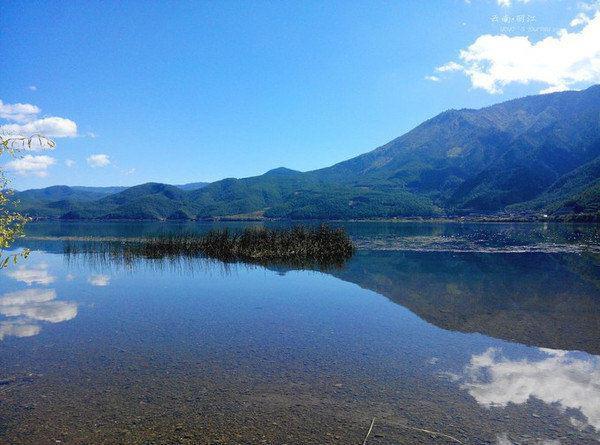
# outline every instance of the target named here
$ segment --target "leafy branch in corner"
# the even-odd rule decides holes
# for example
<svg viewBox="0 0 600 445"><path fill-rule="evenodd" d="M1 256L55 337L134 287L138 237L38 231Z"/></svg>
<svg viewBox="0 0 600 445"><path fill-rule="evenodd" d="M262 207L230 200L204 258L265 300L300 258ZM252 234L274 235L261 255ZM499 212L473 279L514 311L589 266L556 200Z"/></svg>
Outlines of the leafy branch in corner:
<svg viewBox="0 0 600 445"><path fill-rule="evenodd" d="M19 258L27 258L30 250L26 249L15 254L5 255L4 251L10 247L15 239L24 235L24 226L31 219L15 210L15 202L10 199L13 192L9 187L9 181L5 175L3 170L0 166L0 268L4 268L12 263L16 263ZM55 142L39 134L35 134L28 137L20 136L4 136L0 135L0 155L7 153L11 156L16 157L21 150L30 149L37 144L38 147L55 148Z"/></svg>

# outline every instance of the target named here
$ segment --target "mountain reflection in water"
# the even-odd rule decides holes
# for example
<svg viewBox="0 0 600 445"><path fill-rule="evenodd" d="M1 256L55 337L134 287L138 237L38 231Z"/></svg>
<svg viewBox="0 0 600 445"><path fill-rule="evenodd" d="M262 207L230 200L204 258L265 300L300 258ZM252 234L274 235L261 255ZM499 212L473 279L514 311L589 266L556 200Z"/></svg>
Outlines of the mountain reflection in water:
<svg viewBox="0 0 600 445"><path fill-rule="evenodd" d="M509 403L521 404L533 397L550 404L557 403L562 410L579 409L584 417L575 415L569 419L578 427L592 426L600 431L600 357L585 355L578 357L572 350L586 351L591 354L600 354L600 281L597 274L600 261L599 255L545 254L500 254L437 252L359 251L344 267L326 271L336 277L376 292L409 309L423 319L441 328L468 333L475 332L502 339L538 347L544 357L538 360L529 360L525 358L509 359L503 356L501 351L493 348L473 356L461 374L448 373L483 406L505 406ZM167 263L173 268L185 268L188 272L194 268L194 261L175 261L171 258ZM224 275L231 273L231 266L221 268ZM272 267L283 274L291 269ZM93 261L93 255L86 258Z"/></svg>
<svg viewBox="0 0 600 445"><path fill-rule="evenodd" d="M527 444L596 444L600 436L599 257L589 253L509 253L360 250L344 267L318 272L280 265L265 266L222 263L201 258L127 259L102 254L62 256L62 240L37 240L31 261L1 274L7 277L0 285L4 372L0 378L9 379L0 408L0 429L25 444L43 437L80 438L83 443L95 443L125 435L131 444L154 436L159 444L177 442L182 430L191 436L182 443L202 443L206 440L235 443L239 436L254 444L267 437L270 443L360 443L373 416L378 418L369 444L406 443L445 443L443 432L466 443ZM77 303L59 300L59 295L77 295ZM20 378L35 375L33 383Z"/></svg>
<svg viewBox="0 0 600 445"><path fill-rule="evenodd" d="M342 267L329 267L321 271L378 293L407 308L426 321L444 329L470 333L479 333L501 339L544 348L566 350L579 350L600 356L600 254L576 254L448 252L382 251L360 250ZM177 257L150 260L107 255L102 250L93 254L89 252L67 256L69 261L116 267L167 268L187 274L217 264L224 276L237 267L260 267L239 263L229 264L209 259ZM100 273L89 280L100 287L109 279ZM297 268L275 265L267 268L283 273Z"/></svg>
<svg viewBox="0 0 600 445"><path fill-rule="evenodd" d="M585 351L600 356L600 256L588 254L540 254L536 253L502 254L436 252L359 251L344 267L325 270L328 274L378 293L407 308L428 322L442 328L468 333L478 333L523 344L553 349ZM194 268L206 268L206 264L214 261L198 259L171 259L162 261L138 262L138 266L159 268L166 267L186 273L193 273ZM220 263L223 275L242 265L229 265ZM274 265L271 269L283 273L292 269ZM94 262L94 257L88 255L86 260ZM117 258L112 258L114 265L121 261ZM128 266L135 269L137 263L133 262ZM108 257L100 256L105 263Z"/></svg>

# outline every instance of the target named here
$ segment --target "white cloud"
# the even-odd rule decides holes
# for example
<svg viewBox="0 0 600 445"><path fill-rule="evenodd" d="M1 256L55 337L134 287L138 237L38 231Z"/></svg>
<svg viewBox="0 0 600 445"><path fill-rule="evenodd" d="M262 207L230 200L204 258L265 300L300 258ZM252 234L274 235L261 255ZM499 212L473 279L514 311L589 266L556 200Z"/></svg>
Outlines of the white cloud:
<svg viewBox="0 0 600 445"><path fill-rule="evenodd" d="M102 286L100 287L108 286L110 283L110 277L106 275L93 275L88 278L88 281L91 285L96 286Z"/></svg>
<svg viewBox="0 0 600 445"><path fill-rule="evenodd" d="M8 104L0 100L0 118L5 119L10 121L21 122L25 122L31 119L37 115L41 110L37 106L29 104L18 103L14 104Z"/></svg>
<svg viewBox="0 0 600 445"><path fill-rule="evenodd" d="M23 266L18 267L17 269L6 272L8 276L14 279L25 283L28 285L36 284L47 285L52 283L55 281L56 277L50 274L47 269L48 265L42 264L38 265L38 266L30 268Z"/></svg>
<svg viewBox="0 0 600 445"><path fill-rule="evenodd" d="M584 25L590 22L590 20L589 16L584 13L580 13L568 24L572 27L576 27L582 25Z"/></svg>
<svg viewBox="0 0 600 445"><path fill-rule="evenodd" d="M38 133L50 138L77 137L77 126L75 122L69 119L54 116L42 117L39 116L41 109L35 105L19 103L11 104L5 103L0 100L0 118L9 122L1 125L0 126L0 134L5 135L27 137L32 135ZM31 147L33 149L42 148L37 144Z"/></svg>
<svg viewBox="0 0 600 445"><path fill-rule="evenodd" d="M75 122L69 119L58 117L48 117L34 120L21 124L8 124L0 126L0 132L10 135L21 136L27 136L38 133L48 137L62 138L67 137L73 137L77 136L77 126Z"/></svg>
<svg viewBox="0 0 600 445"><path fill-rule="evenodd" d="M439 82L441 79L439 77L432 75L427 75L429 76L425 76L425 79L433 82Z"/></svg>
<svg viewBox="0 0 600 445"><path fill-rule="evenodd" d="M504 86L515 83L524 84L535 82L545 86L540 92L545 93L570 89L580 85L600 82L600 11L593 18L578 16L570 22L575 26L583 26L578 30L570 32L564 28L554 35L533 43L527 36L481 35L467 48L460 51L461 64L454 62L450 62L437 68L437 72L461 71L469 78L473 87L483 89L490 93L501 93Z"/></svg>
<svg viewBox="0 0 600 445"><path fill-rule="evenodd" d="M86 159L87 163L92 167L104 167L110 164L110 160L108 155L104 154L93 154Z"/></svg>
<svg viewBox="0 0 600 445"><path fill-rule="evenodd" d="M444 72L461 71L463 68L463 66L453 61L452 61L436 68L436 71L440 72Z"/></svg>
<svg viewBox="0 0 600 445"><path fill-rule="evenodd" d="M74 160L70 159L66 159L65 161L65 165L70 168L74 166L77 163Z"/></svg>
<svg viewBox="0 0 600 445"><path fill-rule="evenodd" d="M32 175L40 177L46 177L48 174L48 168L56 163L56 159L52 157L44 155L37 156L27 155L20 158L15 159L4 165L6 169L20 175Z"/></svg>
<svg viewBox="0 0 600 445"><path fill-rule="evenodd" d="M556 404L564 411L571 409L579 410L587 419L587 423L600 431L600 358L581 353L571 353L563 351L539 349L547 356L536 362L525 359L513 360L506 358L497 349L491 348L481 354L472 356L469 364L465 369L463 387L481 404L487 407L496 406L504 407L510 403L523 404L533 397L549 404Z"/></svg>
<svg viewBox="0 0 600 445"><path fill-rule="evenodd" d="M586 2L578 2L577 6L578 6L579 9L589 12L595 12L599 10L600 10L600 0L592 0L594 1Z"/></svg>
<svg viewBox="0 0 600 445"><path fill-rule="evenodd" d="M31 91L37 91L37 86L33 85L31 85L27 88Z"/></svg>
<svg viewBox="0 0 600 445"><path fill-rule="evenodd" d="M502 7L508 7L512 6L512 0L497 0L498 5ZM517 0L518 2L523 3L527 3L531 0Z"/></svg>

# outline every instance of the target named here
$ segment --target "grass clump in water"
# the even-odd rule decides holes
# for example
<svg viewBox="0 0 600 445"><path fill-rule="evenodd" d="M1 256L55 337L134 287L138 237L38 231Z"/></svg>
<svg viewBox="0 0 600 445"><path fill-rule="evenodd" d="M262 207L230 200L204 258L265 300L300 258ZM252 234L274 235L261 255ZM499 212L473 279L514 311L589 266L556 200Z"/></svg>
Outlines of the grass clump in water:
<svg viewBox="0 0 600 445"><path fill-rule="evenodd" d="M285 264L303 267L319 267L340 266L353 255L355 248L344 228L331 228L326 225L316 227L300 226L285 229L247 228L241 232L232 231L227 229L212 230L205 234L167 234L129 241L115 242L106 242L90 240L84 243L73 242L65 244L65 253L70 254L84 253L89 254L99 253L113 257L158 259L182 257L205 257L217 259L226 262L244 262L262 264Z"/></svg>

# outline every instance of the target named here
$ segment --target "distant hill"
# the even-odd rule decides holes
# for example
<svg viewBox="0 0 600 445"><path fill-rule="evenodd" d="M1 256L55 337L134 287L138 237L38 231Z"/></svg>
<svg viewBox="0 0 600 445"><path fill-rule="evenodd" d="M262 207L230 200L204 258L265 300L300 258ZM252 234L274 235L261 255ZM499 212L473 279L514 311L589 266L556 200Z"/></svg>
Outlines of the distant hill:
<svg viewBox="0 0 600 445"><path fill-rule="evenodd" d="M179 185L175 185L175 187L177 187L183 190L189 191L190 190L196 190L204 187L210 183L206 182L194 182L192 183L188 183Z"/></svg>
<svg viewBox="0 0 600 445"><path fill-rule="evenodd" d="M94 187L72 186L64 186L58 185L40 189L32 189L19 192L20 199L48 201L52 201L64 199L71 199L83 201L89 201L101 198L124 190L128 187Z"/></svg>
<svg viewBox="0 0 600 445"><path fill-rule="evenodd" d="M256 216L295 218L331 218L335 219L451 216L455 215L546 214L584 219L600 218L600 85L583 90L524 97L477 110L467 109L446 111L427 121L400 137L372 151L330 167L308 172L277 168L259 176L240 179L230 178L208 184L200 183L172 186L150 183L93 198L92 191L72 190L72 194L46 189L18 193L27 212L34 216L69 218L193 219L232 216Z"/></svg>
<svg viewBox="0 0 600 445"><path fill-rule="evenodd" d="M20 210L29 215L37 217L48 218L57 218L62 216L66 213L86 203L96 201L112 194L120 192L126 189L126 187L99 187L67 186L60 185L39 189L32 189L19 192L15 192L14 198L19 201L19 206Z"/></svg>

